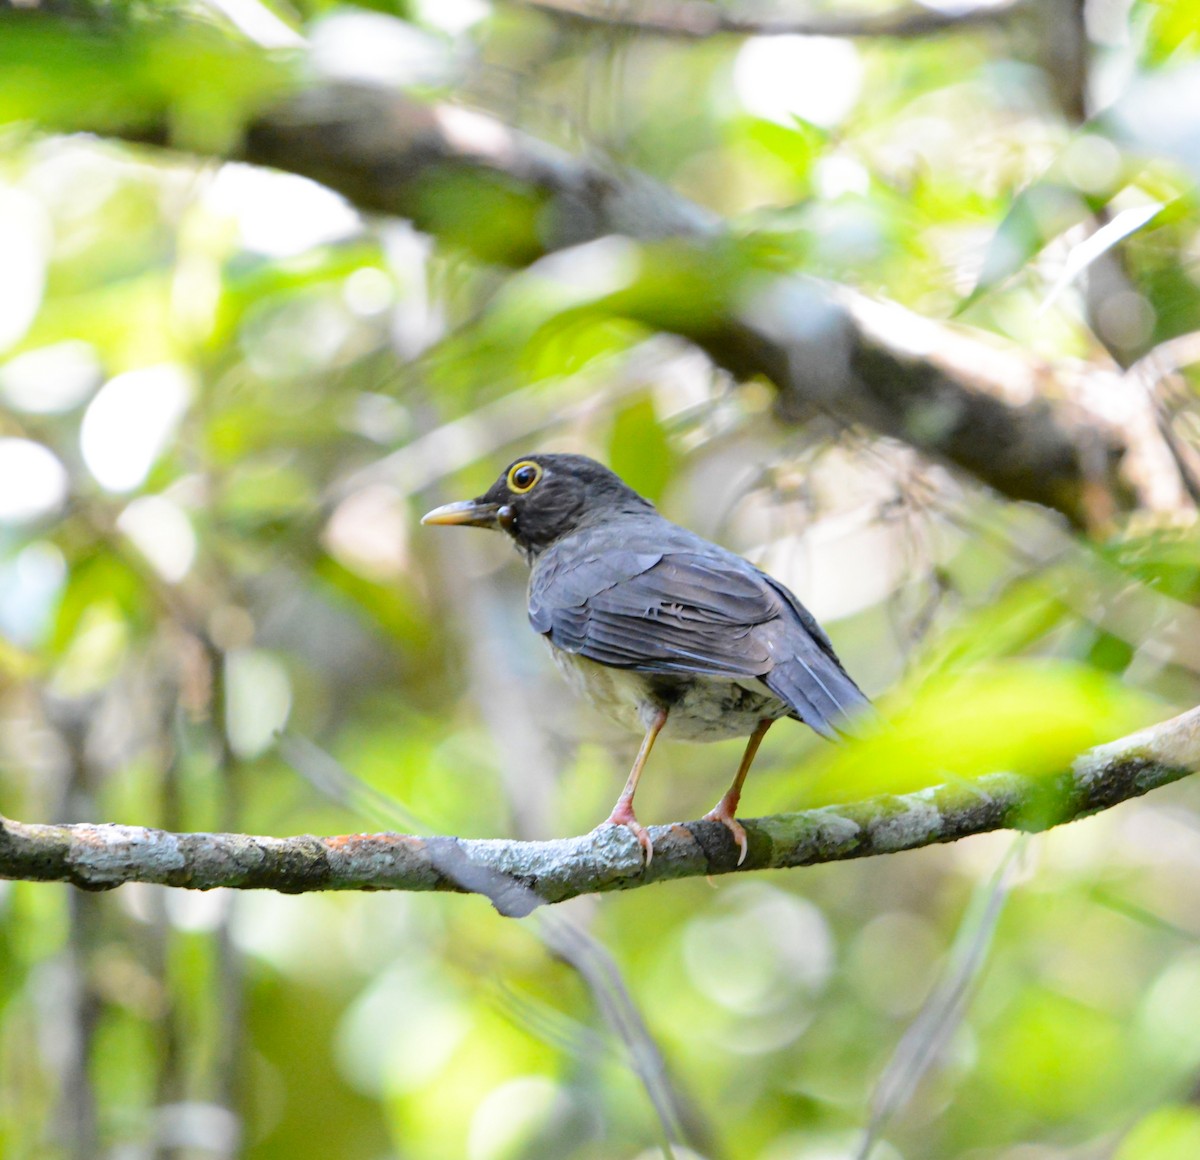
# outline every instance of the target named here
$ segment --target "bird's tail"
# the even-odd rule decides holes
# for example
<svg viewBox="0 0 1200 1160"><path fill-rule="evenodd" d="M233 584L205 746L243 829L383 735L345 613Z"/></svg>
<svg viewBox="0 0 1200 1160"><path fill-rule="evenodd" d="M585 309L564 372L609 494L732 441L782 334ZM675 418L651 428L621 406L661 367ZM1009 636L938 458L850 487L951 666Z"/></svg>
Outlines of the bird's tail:
<svg viewBox="0 0 1200 1160"><path fill-rule="evenodd" d="M827 739L836 740L838 735L850 732L853 719L869 713L871 703L837 661L824 652L815 649L809 657L795 656L779 663L762 679L767 686L777 697L786 702L803 722Z"/></svg>

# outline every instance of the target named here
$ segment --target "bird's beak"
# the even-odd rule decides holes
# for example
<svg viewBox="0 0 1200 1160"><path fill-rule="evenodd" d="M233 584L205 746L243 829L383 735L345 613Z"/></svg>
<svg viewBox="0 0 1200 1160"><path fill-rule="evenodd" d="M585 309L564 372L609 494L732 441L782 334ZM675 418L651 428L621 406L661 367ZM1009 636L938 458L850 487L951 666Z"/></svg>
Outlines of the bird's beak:
<svg viewBox="0 0 1200 1160"><path fill-rule="evenodd" d="M476 499L451 503L439 507L425 514L420 521L422 525L459 525L490 528L497 528L500 505Z"/></svg>

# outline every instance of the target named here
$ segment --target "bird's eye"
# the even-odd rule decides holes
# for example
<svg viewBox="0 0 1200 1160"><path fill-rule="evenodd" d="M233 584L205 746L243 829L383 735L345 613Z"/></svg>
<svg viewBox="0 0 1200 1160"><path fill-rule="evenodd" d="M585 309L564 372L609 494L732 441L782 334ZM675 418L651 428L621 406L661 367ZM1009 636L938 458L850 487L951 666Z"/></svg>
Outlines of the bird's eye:
<svg viewBox="0 0 1200 1160"><path fill-rule="evenodd" d="M542 468L537 464L531 461L522 461L511 468L508 474L507 481L509 489L515 493L521 494L530 491L542 476Z"/></svg>

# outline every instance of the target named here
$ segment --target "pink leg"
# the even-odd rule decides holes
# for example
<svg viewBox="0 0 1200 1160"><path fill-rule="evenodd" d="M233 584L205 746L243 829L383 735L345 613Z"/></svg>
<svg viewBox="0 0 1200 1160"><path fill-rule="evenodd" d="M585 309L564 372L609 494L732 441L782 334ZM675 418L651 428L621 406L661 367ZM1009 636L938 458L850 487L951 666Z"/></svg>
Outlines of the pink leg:
<svg viewBox="0 0 1200 1160"><path fill-rule="evenodd" d="M606 823L627 827L636 837L644 852L646 865L650 865L653 855L653 846L647 830L638 822L633 809L633 797L644 766L652 749L654 742L667 721L667 709L661 709L655 717L645 735L626 783Z"/></svg>
<svg viewBox="0 0 1200 1160"><path fill-rule="evenodd" d="M736 819L735 815L744 781L761 743L767 731L773 723L773 719L763 719L759 724L749 739L740 764L732 784L714 808L702 820L718 821L729 829L740 852L737 864L741 865L745 860L748 849L748 841L744 829Z"/></svg>

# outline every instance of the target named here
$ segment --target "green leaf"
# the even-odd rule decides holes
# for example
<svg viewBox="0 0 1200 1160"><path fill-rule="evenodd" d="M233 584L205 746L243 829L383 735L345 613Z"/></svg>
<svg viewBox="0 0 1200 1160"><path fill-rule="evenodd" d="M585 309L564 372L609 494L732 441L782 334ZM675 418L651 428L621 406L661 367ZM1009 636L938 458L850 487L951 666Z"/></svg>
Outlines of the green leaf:
<svg viewBox="0 0 1200 1160"><path fill-rule="evenodd" d="M295 83L290 63L221 34L213 25L168 18L113 32L106 25L70 23L35 13L0 14L0 122L30 122L52 131L146 131L151 138L164 132L178 145L203 151L230 149L247 117Z"/></svg>
<svg viewBox="0 0 1200 1160"><path fill-rule="evenodd" d="M1013 772L1036 778L1064 772L1081 752L1151 722L1156 709L1150 699L1105 674L1083 665L1037 660L1009 660L934 679L923 686L912 703L890 714L886 700L880 705L888 723L833 751L806 772L801 785L804 807L887 794L907 793L932 785L977 778L993 772Z"/></svg>
<svg viewBox="0 0 1200 1160"><path fill-rule="evenodd" d="M132 566L110 551L102 551L73 565L59 605L50 644L51 654L59 656L69 647L89 609L103 606L116 610L129 625L144 626L148 621L152 601L143 578Z"/></svg>
<svg viewBox="0 0 1200 1160"><path fill-rule="evenodd" d="M1156 1109L1141 1119L1125 1137L1113 1155L1113 1160L1191 1160L1200 1155L1200 1109L1193 1106L1165 1106Z"/></svg>
<svg viewBox="0 0 1200 1160"><path fill-rule="evenodd" d="M1111 1013L1049 989L1032 986L1025 990L990 1037L981 1065L1002 1105L1022 1114L1055 1120L1078 1114L1114 1096L1124 1086L1128 1075L1122 1055L1121 1025Z"/></svg>
<svg viewBox="0 0 1200 1160"><path fill-rule="evenodd" d="M1180 55L1189 53L1194 56L1200 51L1200 32L1194 0L1150 0L1138 6L1144 44L1143 49L1147 62L1152 65L1161 65L1173 58L1178 59Z"/></svg>
<svg viewBox="0 0 1200 1160"><path fill-rule="evenodd" d="M1018 194L992 237L976 286L955 312L961 314L991 290L1023 269L1046 245L1067 230L1099 212L1142 171L1145 163L1139 159L1128 159L1107 136L1088 126L1067 144L1043 176Z"/></svg>
<svg viewBox="0 0 1200 1160"><path fill-rule="evenodd" d="M1067 608L1049 581L1037 576L1016 581L1000 594L966 614L939 640L922 663L922 671L930 675L966 671L983 662L1012 655L1032 646L1060 624L1068 614Z"/></svg>
<svg viewBox="0 0 1200 1160"><path fill-rule="evenodd" d="M1200 535L1193 526L1156 528L1144 534L1133 533L1103 549L1102 554L1108 561L1160 594L1191 604L1200 603Z"/></svg>
<svg viewBox="0 0 1200 1160"><path fill-rule="evenodd" d="M647 394L639 397L619 410L614 418L608 446L608 460L610 467L636 490L655 502L660 500L674 470L675 458L666 431L657 416L652 397Z"/></svg>
<svg viewBox="0 0 1200 1160"><path fill-rule="evenodd" d="M987 293L1025 267L1048 243L1066 230L1087 218L1096 208L1074 188L1052 179L1045 179L1019 193L992 238L976 285L955 313L962 314Z"/></svg>

